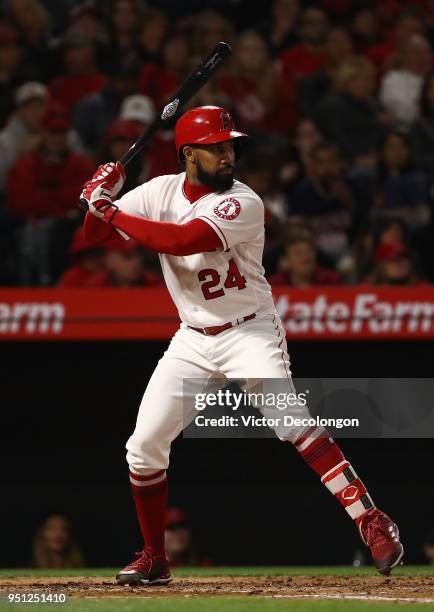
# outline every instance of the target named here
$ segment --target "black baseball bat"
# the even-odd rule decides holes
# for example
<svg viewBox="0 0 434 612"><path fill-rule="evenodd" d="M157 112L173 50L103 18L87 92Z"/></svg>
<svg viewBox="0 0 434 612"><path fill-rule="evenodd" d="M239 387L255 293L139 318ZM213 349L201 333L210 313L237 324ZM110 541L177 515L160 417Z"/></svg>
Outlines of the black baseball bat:
<svg viewBox="0 0 434 612"><path fill-rule="evenodd" d="M167 120L174 116L183 106L187 102L208 82L215 72L222 64L232 52L231 46L224 42L219 42L210 54L185 80L171 98L160 113L149 126L144 133L119 160L124 167L128 165L144 147L157 130L161 128ZM80 206L85 210L89 210L85 199L80 199Z"/></svg>

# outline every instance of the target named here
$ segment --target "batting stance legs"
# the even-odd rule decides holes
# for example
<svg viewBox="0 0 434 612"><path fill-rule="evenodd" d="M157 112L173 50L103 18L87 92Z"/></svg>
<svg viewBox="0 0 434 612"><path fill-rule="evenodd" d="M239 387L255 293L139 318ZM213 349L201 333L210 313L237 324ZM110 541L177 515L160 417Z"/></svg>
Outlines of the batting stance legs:
<svg viewBox="0 0 434 612"><path fill-rule="evenodd" d="M135 430L127 443L131 487L146 550L151 551L156 567L159 559L164 567L164 519L167 501L167 470L171 443L194 415L194 397L185 397L184 379L200 379L207 385L215 379L221 389L228 379L266 379L277 378L288 381L288 392L293 392L285 335L279 318L274 315L266 315L244 323L214 336L208 336L183 326L176 333L149 382L140 407ZM376 567L385 574L400 561L403 551L398 539L397 528L387 516L376 508L367 490L337 444L322 427L294 428L276 432L280 439L290 441L309 466L319 475L323 483L337 499L356 523L364 542L371 547ZM391 554L390 547L379 548L377 542L382 542L381 538L373 539L374 527L380 532L385 529L389 534L396 530L396 548ZM292 417L309 418L308 408L297 404L291 411ZM118 578L124 576L135 571L133 563L122 571ZM163 572L160 584L170 580L170 574ZM186 406L191 406L190 414L186 413Z"/></svg>

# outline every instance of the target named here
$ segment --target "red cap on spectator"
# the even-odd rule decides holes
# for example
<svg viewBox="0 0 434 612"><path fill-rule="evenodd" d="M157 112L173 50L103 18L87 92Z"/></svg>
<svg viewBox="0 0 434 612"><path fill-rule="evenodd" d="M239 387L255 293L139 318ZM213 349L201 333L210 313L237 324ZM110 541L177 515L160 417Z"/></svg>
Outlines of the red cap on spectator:
<svg viewBox="0 0 434 612"><path fill-rule="evenodd" d="M109 126L104 135L104 141L106 145L110 143L115 140L136 140L140 134L140 130L138 126L134 123L128 120L122 119L115 119Z"/></svg>
<svg viewBox="0 0 434 612"><path fill-rule="evenodd" d="M47 129L57 131L67 131L70 126L69 116L67 110L63 106L52 103L48 108L45 114L44 119L44 125Z"/></svg>
<svg viewBox="0 0 434 612"><path fill-rule="evenodd" d="M178 508L170 508L166 511L165 524L166 528L171 527L178 524L185 524L190 523L190 520L188 514L182 510Z"/></svg>
<svg viewBox="0 0 434 612"><path fill-rule="evenodd" d="M104 248L99 245L96 245L85 238L84 231L84 227L79 227L76 231L73 237L71 245L71 255L74 256L80 253L88 250L92 250L96 248Z"/></svg>
<svg viewBox="0 0 434 612"><path fill-rule="evenodd" d="M128 254L136 250L140 245L136 240L132 239L126 240L119 235L108 240L104 245L108 253L109 252L116 252L121 253Z"/></svg>
<svg viewBox="0 0 434 612"><path fill-rule="evenodd" d="M378 246L375 251L374 255L374 259L377 263L389 261L408 255L408 250L406 246L401 243L391 244L383 243Z"/></svg>

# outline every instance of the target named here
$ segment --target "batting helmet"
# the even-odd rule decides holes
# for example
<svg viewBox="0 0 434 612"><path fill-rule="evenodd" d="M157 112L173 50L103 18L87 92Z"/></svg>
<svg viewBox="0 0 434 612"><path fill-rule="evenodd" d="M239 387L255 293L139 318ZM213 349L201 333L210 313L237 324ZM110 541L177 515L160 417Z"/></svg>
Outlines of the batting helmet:
<svg viewBox="0 0 434 612"><path fill-rule="evenodd" d="M192 109L188 111L180 117L175 126L175 142L178 158L183 159L182 149L185 145L196 144L212 144L236 138L245 137L248 135L235 130L235 126L232 117L224 108L215 106L203 106Z"/></svg>

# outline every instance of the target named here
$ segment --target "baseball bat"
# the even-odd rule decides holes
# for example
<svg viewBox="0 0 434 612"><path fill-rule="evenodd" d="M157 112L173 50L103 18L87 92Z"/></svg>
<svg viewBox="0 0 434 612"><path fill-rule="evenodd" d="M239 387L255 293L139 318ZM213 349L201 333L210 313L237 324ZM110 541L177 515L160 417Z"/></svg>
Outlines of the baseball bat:
<svg viewBox="0 0 434 612"><path fill-rule="evenodd" d="M195 70L187 77L165 106L161 112L148 127L141 137L135 142L119 161L125 167L140 153L153 135L159 129L187 102L208 82L215 72L222 64L232 52L231 46L224 42L219 42L207 58L199 64ZM85 199L80 199L80 206L85 210L89 210Z"/></svg>

